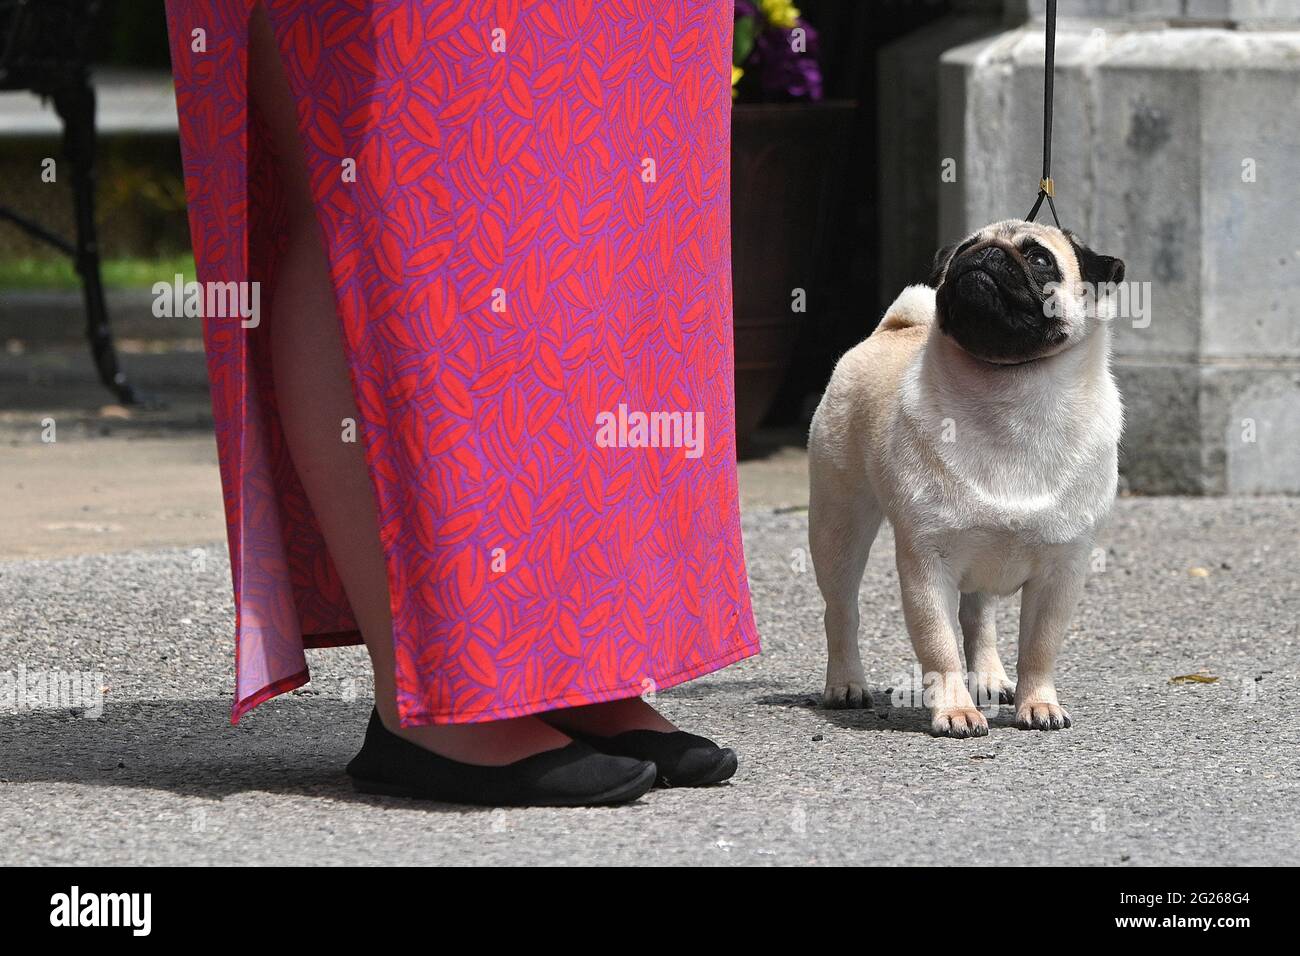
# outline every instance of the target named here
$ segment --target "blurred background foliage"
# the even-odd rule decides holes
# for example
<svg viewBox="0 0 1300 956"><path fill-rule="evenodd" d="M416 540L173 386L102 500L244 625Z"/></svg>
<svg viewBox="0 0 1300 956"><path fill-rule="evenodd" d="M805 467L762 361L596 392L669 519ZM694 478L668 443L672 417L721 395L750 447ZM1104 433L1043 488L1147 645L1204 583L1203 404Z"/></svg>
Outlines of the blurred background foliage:
<svg viewBox="0 0 1300 956"><path fill-rule="evenodd" d="M134 0L117 0L110 4L107 42L95 62L104 64L140 68L170 69L165 16L161 2Z"/></svg>
<svg viewBox="0 0 1300 956"><path fill-rule="evenodd" d="M189 248L183 180L176 138L169 135L100 135L97 148L97 210L106 285L130 286L146 262L163 263L187 257ZM8 206L66 237L74 233L71 189L22 189L17 185L26 182L47 156L62 164L63 156L57 137L6 138L0 151L0 198ZM119 0L109 4L105 32L92 59L93 68L169 72L170 64L163 4L138 0ZM74 288L79 284L69 262L60 253L13 228L0 228L0 288Z"/></svg>

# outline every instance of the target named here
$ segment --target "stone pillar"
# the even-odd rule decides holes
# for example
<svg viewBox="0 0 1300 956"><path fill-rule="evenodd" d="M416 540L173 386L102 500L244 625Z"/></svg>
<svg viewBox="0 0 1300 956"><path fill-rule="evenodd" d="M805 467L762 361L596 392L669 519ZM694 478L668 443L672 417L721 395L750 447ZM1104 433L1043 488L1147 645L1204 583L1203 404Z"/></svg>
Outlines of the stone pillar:
<svg viewBox="0 0 1300 956"><path fill-rule="evenodd" d="M902 288L925 278L935 253L944 243L939 234L937 212L941 165L945 156L939 146L939 56L954 46L997 33L1004 26L1002 0L957 0L951 13L881 48L877 58L879 74L877 104L878 143L877 172L880 236L879 288L881 297L877 314L882 313Z"/></svg>
<svg viewBox="0 0 1300 956"><path fill-rule="evenodd" d="M1291 0L1061 0L1058 30L1053 169L1061 222L1098 250L1125 259L1128 282L1149 283L1149 317L1123 317L1114 323L1115 363L1127 410L1121 469L1131 490L1147 493L1300 493L1300 5ZM939 232L955 238L991 220L1025 215L1034 200L1040 169L1044 0L1007 0L1008 17L1030 17L1026 24L950 50L940 59L940 151L958 159L957 182L939 185Z"/></svg>

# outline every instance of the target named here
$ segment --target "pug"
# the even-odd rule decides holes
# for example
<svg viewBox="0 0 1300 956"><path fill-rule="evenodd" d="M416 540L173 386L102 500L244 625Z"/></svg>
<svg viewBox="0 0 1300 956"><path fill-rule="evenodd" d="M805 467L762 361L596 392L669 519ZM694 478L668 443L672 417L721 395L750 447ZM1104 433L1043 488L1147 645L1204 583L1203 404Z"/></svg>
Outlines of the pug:
<svg viewBox="0 0 1300 956"><path fill-rule="evenodd" d="M1054 731L1072 725L1054 685L1054 662L1083 589L1097 534L1115 500L1122 405L1111 367L1105 292L1124 279L1121 260L1093 252L1069 232L1019 219L993 223L938 254L930 283L905 288L872 334L840 359L812 421L809 442L811 554L825 609L828 656L824 703L831 708L872 706L857 644L859 588L870 549L883 519L894 528L904 620L924 677L932 734L959 738L985 736L989 726L983 710L1013 702L1018 728ZM1021 591L1017 678L1013 684L998 655L995 632L995 601Z"/></svg>

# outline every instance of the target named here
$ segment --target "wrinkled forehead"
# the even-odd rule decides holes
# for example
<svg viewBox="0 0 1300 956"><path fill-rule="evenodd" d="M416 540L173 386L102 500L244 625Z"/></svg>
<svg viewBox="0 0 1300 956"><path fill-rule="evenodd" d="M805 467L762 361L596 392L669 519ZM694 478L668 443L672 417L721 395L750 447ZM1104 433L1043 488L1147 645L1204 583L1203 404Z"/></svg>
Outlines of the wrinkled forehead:
<svg viewBox="0 0 1300 956"><path fill-rule="evenodd" d="M1008 219L988 225L974 234L981 240L998 239L1018 246L1023 240L1031 239L1053 252L1060 264L1074 261L1074 251L1069 241L1062 231L1054 227L1039 223L1016 219Z"/></svg>

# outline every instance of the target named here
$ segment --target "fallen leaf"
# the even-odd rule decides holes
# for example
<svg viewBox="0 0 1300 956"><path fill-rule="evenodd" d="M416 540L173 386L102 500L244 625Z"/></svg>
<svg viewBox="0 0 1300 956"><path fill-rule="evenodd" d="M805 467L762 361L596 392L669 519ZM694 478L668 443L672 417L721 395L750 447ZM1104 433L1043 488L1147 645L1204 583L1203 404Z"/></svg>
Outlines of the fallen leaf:
<svg viewBox="0 0 1300 956"><path fill-rule="evenodd" d="M1169 682L1174 684L1181 683L1214 683L1219 681L1220 677L1199 673L1194 674L1180 675L1171 678Z"/></svg>

